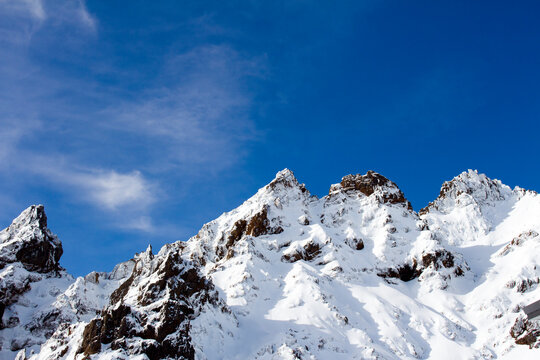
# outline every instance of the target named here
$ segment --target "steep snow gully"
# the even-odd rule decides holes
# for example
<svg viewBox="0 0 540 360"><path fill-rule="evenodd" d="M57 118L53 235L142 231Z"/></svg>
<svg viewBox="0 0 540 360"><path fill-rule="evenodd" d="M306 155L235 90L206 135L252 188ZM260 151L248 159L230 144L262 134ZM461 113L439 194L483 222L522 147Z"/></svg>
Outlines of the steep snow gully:
<svg viewBox="0 0 540 360"><path fill-rule="evenodd" d="M155 255L151 247L106 273L93 272L84 277L74 278L58 264L63 251L60 240L49 230L43 205L31 206L0 233L0 359L313 359L540 359L540 321L527 319L522 307L540 299L540 197L536 192L507 186L470 169L442 185L440 195L417 214L396 184L376 172L345 176L340 183L332 185L328 195L321 198L311 195L287 168L277 174L274 180L237 208L204 225L197 235L187 241L167 244Z"/></svg>

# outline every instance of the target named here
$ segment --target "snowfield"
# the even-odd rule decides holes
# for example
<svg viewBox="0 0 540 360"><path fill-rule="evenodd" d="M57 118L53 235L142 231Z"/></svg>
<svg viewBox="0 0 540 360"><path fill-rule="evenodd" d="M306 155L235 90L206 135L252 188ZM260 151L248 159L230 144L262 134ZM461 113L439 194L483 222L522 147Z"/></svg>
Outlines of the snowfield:
<svg viewBox="0 0 540 360"><path fill-rule="evenodd" d="M7 359L190 359L540 359L540 320L528 321L521 308L539 299L540 267L540 197L535 192L507 186L472 169L443 184L440 196L417 214L395 184L377 173L345 176L323 199L312 196L287 168L277 174L274 180L237 208L208 223L191 240L166 245L155 255L150 248L107 273L93 273L75 280L56 264L59 242L38 218L43 206L33 206L21 214L10 227L0 233L0 315L0 358ZM54 255L48 263L39 267L13 255L25 244L32 243L33 254L40 249Z"/></svg>

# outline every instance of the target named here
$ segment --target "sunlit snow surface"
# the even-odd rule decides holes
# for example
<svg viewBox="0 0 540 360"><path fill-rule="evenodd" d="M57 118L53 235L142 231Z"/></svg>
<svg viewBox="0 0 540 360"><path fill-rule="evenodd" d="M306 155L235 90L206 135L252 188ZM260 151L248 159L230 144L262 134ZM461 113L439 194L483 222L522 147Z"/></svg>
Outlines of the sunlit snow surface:
<svg viewBox="0 0 540 360"><path fill-rule="evenodd" d="M380 193L399 191L394 187L380 188L370 197L358 192L346 192L333 185L330 195L320 199L312 196L298 183L290 171L283 170L274 181L236 209L205 225L198 234L187 242L182 254L185 259L203 259L201 272L213 282L231 312L228 316L207 305L191 324L191 335L197 359L482 359L486 358L525 359L540 359L540 350L516 344L509 333L523 306L540 299L538 259L540 255L540 197L535 193L517 188L513 190L474 171L465 172L448 184L444 194L419 215L403 205L380 202ZM105 304L108 295L120 279L95 285L80 278L75 282L67 278L56 286L60 295L47 293L38 286L26 295L29 304L37 304L37 308L50 306L73 307L73 299L82 298L95 309ZM445 249L454 255L454 266L436 269L432 266L425 268L419 277L406 282L396 278L384 278L378 275L390 269L421 259L422 255ZM284 229L281 233L253 236L245 235L233 245L231 256L221 256L219 251L238 220L251 218L265 208L271 227ZM84 327L91 317L78 317L79 323L71 326L70 347L64 358L73 359ZM320 249L312 258L289 262L286 258L303 251L309 243ZM31 359L49 359L57 342L50 340ZM105 348L91 359L114 359L124 356ZM12 359L16 354L2 350L1 356ZM361 238L365 248L357 250L354 245ZM455 274L458 267L463 270L463 274Z"/></svg>

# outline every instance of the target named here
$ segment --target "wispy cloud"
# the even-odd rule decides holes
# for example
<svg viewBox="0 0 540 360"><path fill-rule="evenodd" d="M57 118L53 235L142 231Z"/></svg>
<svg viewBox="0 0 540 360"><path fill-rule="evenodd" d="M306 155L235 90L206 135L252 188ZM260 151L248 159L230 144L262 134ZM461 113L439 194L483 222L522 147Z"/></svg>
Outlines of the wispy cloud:
<svg viewBox="0 0 540 360"><path fill-rule="evenodd" d="M41 181L45 180L61 187L66 191L72 191L75 196L108 211L123 211L127 210L134 211L145 210L156 201L158 187L145 178L138 170L122 173L117 171L83 166L64 156L59 155L55 156L51 155L44 156L31 152L20 151L19 155L12 157L9 163L11 170L31 174L38 175Z"/></svg>
<svg viewBox="0 0 540 360"><path fill-rule="evenodd" d="M30 183L38 181L78 202L87 203L100 210L119 228L157 232L154 215L157 205L171 200L162 195L166 189L175 189L175 201L204 175L217 174L231 168L245 157L251 144L259 135L251 116L254 100L250 82L265 76L265 59L246 57L230 46L203 43L179 50L173 49L161 58L160 65L154 68L155 74L142 90L135 92L101 83L84 74L80 78L58 69L55 74L44 68L29 52L40 40L49 41L51 37L33 36L32 31L51 31L52 39L64 33L54 26L59 22L69 28L82 27L95 33L97 21L88 11L84 1L57 2L29 1L19 8L8 0L0 0L0 11L9 11L12 19L17 18L18 31L23 34L26 26L30 35L20 37L31 41L11 42L9 55L0 59L0 75L4 80L0 85L0 157L8 167L0 168L0 177L7 172L20 174L21 181ZM82 58L66 58L69 63L94 72L94 65L99 76L117 77L126 72L113 62L103 61L89 65ZM84 47L85 35L75 39L81 43L69 50L78 51ZM6 26L0 25L0 45L7 41L1 32ZM159 229L167 228L168 224L160 224Z"/></svg>
<svg viewBox="0 0 540 360"><path fill-rule="evenodd" d="M161 159L167 162L167 166L206 165L211 164L215 170L225 169L244 155L241 148L245 143L257 137L257 132L249 116L252 100L250 92L242 87L246 78L262 76L262 62L256 59L244 59L235 51L227 46L205 45L171 57L159 77L163 80L160 85L147 91L136 100L110 107L106 112L106 126L134 133L162 144Z"/></svg>
<svg viewBox="0 0 540 360"><path fill-rule="evenodd" d="M44 8L42 0L0 0L0 11L5 14L17 15L24 17L30 17L42 21L47 17Z"/></svg>
<svg viewBox="0 0 540 360"><path fill-rule="evenodd" d="M0 118L0 161L4 161L8 158L16 155L17 148L21 140L25 135L34 131L40 127L40 122L29 118L25 121L19 121L21 120L7 117Z"/></svg>
<svg viewBox="0 0 540 360"><path fill-rule="evenodd" d="M150 215L151 207L159 197L159 189L158 185L150 181L140 172L135 170L130 172L122 173L115 170L95 168L82 167L63 156L40 156L31 152L19 154L10 164L10 169L27 175L31 174L39 178L42 183L46 182L77 200L89 203L107 212L113 223L121 228L149 231L153 230L152 221Z"/></svg>
<svg viewBox="0 0 540 360"><path fill-rule="evenodd" d="M9 17L13 20L23 21L21 20L33 21L35 25L44 25L47 21L51 23L68 23L77 24L95 31L96 27L96 20L88 11L84 0L53 1L39 0L0 0L0 13L5 18ZM15 31L18 29L12 29Z"/></svg>
<svg viewBox="0 0 540 360"><path fill-rule="evenodd" d="M78 0L78 7L76 7L76 12L81 23L82 24L88 28L94 31L96 30L97 22L95 18L89 13L86 6L85 1L81 0Z"/></svg>

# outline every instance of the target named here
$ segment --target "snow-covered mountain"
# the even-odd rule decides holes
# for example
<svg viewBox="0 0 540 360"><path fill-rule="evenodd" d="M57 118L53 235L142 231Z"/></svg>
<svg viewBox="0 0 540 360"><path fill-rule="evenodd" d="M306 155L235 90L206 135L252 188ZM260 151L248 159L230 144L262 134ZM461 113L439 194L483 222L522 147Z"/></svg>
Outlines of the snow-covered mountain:
<svg viewBox="0 0 540 360"><path fill-rule="evenodd" d="M133 260L117 265L110 274L92 272L85 277L75 279L59 266L59 260L62 254L62 246L59 240L47 227L47 219L42 204L29 207L18 216L9 227L0 232L0 359L13 359L19 350L28 350L28 353L39 351L41 345L58 329L67 324L90 320L108 303L110 295L130 274L134 264Z"/></svg>
<svg viewBox="0 0 540 360"><path fill-rule="evenodd" d="M540 359L540 321L527 319L521 308L540 298L540 267L540 197L534 192L510 187L470 170L443 184L439 197L417 214L396 184L374 172L345 176L339 184L332 185L328 195L319 199L298 182L291 171L283 170L267 185L240 206L203 226L199 233L187 241L168 244L154 255L151 247L108 273L92 273L76 280L57 264L62 252L60 241L48 230L43 206L28 207L0 236L0 359L40 359L432 359Z"/></svg>

